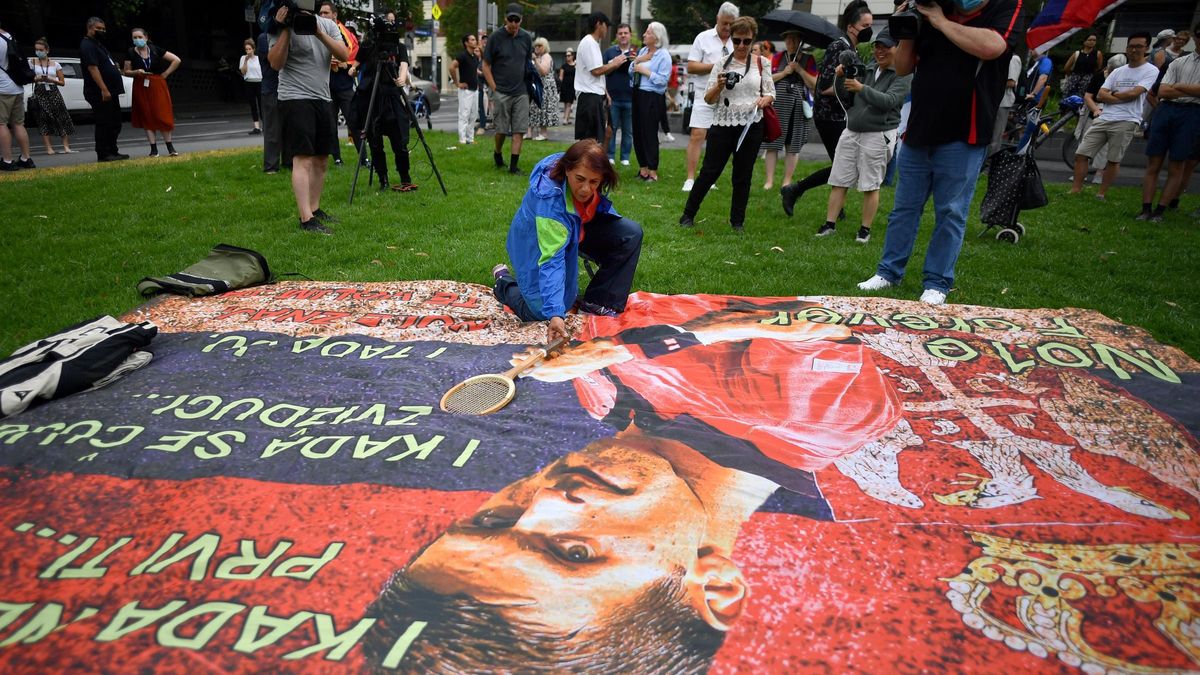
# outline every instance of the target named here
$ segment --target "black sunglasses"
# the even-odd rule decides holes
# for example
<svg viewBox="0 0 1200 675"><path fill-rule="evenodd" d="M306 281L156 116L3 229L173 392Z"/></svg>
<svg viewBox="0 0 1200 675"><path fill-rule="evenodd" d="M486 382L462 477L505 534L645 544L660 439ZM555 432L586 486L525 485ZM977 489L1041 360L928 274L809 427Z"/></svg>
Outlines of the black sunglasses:
<svg viewBox="0 0 1200 675"><path fill-rule="evenodd" d="M522 16L513 15L506 17L507 22L520 23L522 20Z"/></svg>
<svg viewBox="0 0 1200 675"><path fill-rule="evenodd" d="M754 42L754 38L741 38L731 37L730 40L734 46L750 45Z"/></svg>

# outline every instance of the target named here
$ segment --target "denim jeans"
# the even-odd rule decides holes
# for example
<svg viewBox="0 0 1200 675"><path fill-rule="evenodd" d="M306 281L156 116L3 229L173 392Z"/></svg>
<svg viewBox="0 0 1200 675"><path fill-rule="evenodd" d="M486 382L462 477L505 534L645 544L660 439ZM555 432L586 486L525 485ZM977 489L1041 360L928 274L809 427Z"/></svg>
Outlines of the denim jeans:
<svg viewBox="0 0 1200 675"><path fill-rule="evenodd" d="M953 286L955 266L963 241L967 219L980 170L987 151L987 145L972 146L961 142L919 148L905 143L898 154L899 184L895 192L894 207L889 217L882 256L876 273L896 285L902 280L916 240L921 217L929 197L933 196L935 224L924 262L923 288L948 293Z"/></svg>
<svg viewBox="0 0 1200 675"><path fill-rule="evenodd" d="M616 138L618 130L621 135L621 153L620 160L629 160L633 141L633 135L632 99L623 101L613 99L610 109L610 118L613 129L613 133L608 142L607 152L610 159L618 159L615 155Z"/></svg>

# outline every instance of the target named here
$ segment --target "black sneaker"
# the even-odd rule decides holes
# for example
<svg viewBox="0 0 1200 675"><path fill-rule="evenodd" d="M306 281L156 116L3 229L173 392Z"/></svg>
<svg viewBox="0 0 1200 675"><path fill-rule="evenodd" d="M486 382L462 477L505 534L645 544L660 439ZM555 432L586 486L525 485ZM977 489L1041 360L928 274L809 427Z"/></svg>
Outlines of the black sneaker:
<svg viewBox="0 0 1200 675"><path fill-rule="evenodd" d="M731 226L734 233L739 235L744 233L744 225L741 223L731 223Z"/></svg>
<svg viewBox="0 0 1200 675"><path fill-rule="evenodd" d="M607 317L615 317L619 315L617 311L602 305L583 300L579 300L576 304L576 307L583 312L595 315Z"/></svg>
<svg viewBox="0 0 1200 675"><path fill-rule="evenodd" d="M337 157L334 161L334 165L337 166L342 166L344 163L342 159Z"/></svg>
<svg viewBox="0 0 1200 675"><path fill-rule="evenodd" d="M503 157L500 153L494 152L493 156L495 167L498 169L503 169L506 165Z"/></svg>
<svg viewBox="0 0 1200 675"><path fill-rule="evenodd" d="M693 226L694 222L693 217L685 214L679 218L678 224L682 227L689 228Z"/></svg>
<svg viewBox="0 0 1200 675"><path fill-rule="evenodd" d="M341 220L319 208L313 212L313 217L324 223L336 224Z"/></svg>
<svg viewBox="0 0 1200 675"><path fill-rule="evenodd" d="M519 176L526 175L524 171L518 167L510 167L508 171L509 175L515 175Z"/></svg>
<svg viewBox="0 0 1200 675"><path fill-rule="evenodd" d="M248 135L261 135L262 133L261 129L257 128L254 128L248 132Z"/></svg>
<svg viewBox="0 0 1200 675"><path fill-rule="evenodd" d="M130 159L130 155L118 152L114 155L113 155L116 159L121 160L126 160Z"/></svg>
<svg viewBox="0 0 1200 675"><path fill-rule="evenodd" d="M510 275L510 270L506 264L501 263L493 266L492 272L494 280L498 282L501 277L508 276Z"/></svg>
<svg viewBox="0 0 1200 675"><path fill-rule="evenodd" d="M828 223L824 223L819 229L815 236L819 237L823 237L834 234L835 230L835 225Z"/></svg>
<svg viewBox="0 0 1200 675"><path fill-rule="evenodd" d="M21 169L33 169L37 167L30 156L29 158L19 159L16 163L17 167Z"/></svg>
<svg viewBox="0 0 1200 675"><path fill-rule="evenodd" d="M20 169L15 162L8 161L4 161L0 160L0 171L13 172L17 171ZM104 161L103 159L99 161Z"/></svg>
<svg viewBox="0 0 1200 675"><path fill-rule="evenodd" d="M871 232L870 228L864 227L860 227L856 235L855 241L859 243L867 243L870 238Z"/></svg>
<svg viewBox="0 0 1200 675"><path fill-rule="evenodd" d="M332 235L333 233L319 221L315 218L300 223L300 227L303 231L321 234L328 236Z"/></svg>
<svg viewBox="0 0 1200 675"><path fill-rule="evenodd" d="M1134 220L1139 221L1146 221L1150 219L1152 214L1150 211L1144 210L1134 217Z"/></svg>
<svg viewBox="0 0 1200 675"><path fill-rule="evenodd" d="M1164 213L1157 211L1148 216L1148 222L1161 223L1164 219Z"/></svg>

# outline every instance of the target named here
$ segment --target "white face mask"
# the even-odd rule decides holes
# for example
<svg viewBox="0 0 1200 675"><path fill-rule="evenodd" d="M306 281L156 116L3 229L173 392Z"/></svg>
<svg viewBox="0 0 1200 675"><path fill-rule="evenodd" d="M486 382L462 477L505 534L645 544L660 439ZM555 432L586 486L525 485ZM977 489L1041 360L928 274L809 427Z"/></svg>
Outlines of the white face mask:
<svg viewBox="0 0 1200 675"><path fill-rule="evenodd" d="M46 58L49 52L41 50L36 50L35 53L38 59L39 58Z"/></svg>

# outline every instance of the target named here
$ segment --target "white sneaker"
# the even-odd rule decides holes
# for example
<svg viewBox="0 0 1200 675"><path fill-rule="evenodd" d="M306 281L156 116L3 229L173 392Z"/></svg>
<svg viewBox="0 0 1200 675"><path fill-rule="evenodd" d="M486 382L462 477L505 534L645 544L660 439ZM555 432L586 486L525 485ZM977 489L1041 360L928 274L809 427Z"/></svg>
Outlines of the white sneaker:
<svg viewBox="0 0 1200 675"><path fill-rule="evenodd" d="M694 179L686 179L682 187L682 191L686 192L690 192L692 190L694 183Z"/></svg>
<svg viewBox="0 0 1200 675"><path fill-rule="evenodd" d="M609 161L610 165L615 165L615 160L611 158L607 161Z"/></svg>
<svg viewBox="0 0 1200 675"><path fill-rule="evenodd" d="M879 275L875 275L863 282L862 282L857 285L860 290L869 291L876 291L888 288L893 285L891 282Z"/></svg>
<svg viewBox="0 0 1200 675"><path fill-rule="evenodd" d="M675 137L670 133L668 132L665 137L666 142L671 142L675 141Z"/></svg>
<svg viewBox="0 0 1200 675"><path fill-rule="evenodd" d="M920 298L921 302L931 305L941 305L945 303L946 297L946 293L944 293L935 289L925 289Z"/></svg>
<svg viewBox="0 0 1200 675"><path fill-rule="evenodd" d="M626 159L625 160L621 160L620 164L624 166L628 166L630 165L630 161Z"/></svg>

